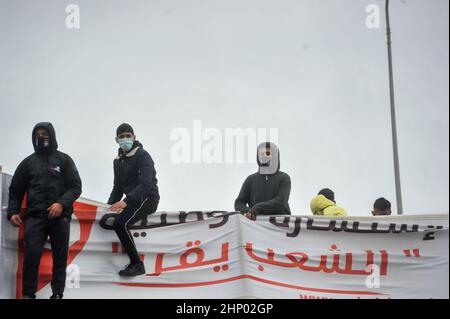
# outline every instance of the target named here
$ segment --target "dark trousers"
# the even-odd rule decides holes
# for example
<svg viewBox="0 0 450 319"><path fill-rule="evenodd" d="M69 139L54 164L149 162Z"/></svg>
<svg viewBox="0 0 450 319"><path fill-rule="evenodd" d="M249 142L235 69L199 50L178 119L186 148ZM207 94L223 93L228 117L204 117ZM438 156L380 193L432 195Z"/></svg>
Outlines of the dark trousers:
<svg viewBox="0 0 450 319"><path fill-rule="evenodd" d="M114 229L122 245L125 249L129 257L131 265L132 264L141 262L133 237L129 230L129 226L132 225L139 220L145 218L150 214L156 212L158 205L159 201L147 198L141 202L136 204L128 205L116 218L114 222Z"/></svg>
<svg viewBox="0 0 450 319"><path fill-rule="evenodd" d="M54 294L63 294L65 286L67 261L68 257L70 230L70 219L62 217L52 220L41 217L31 216L26 216L24 227L24 253L23 276L23 295L34 296L37 290L39 267L41 258L46 240L49 236L52 251L53 263L51 287Z"/></svg>

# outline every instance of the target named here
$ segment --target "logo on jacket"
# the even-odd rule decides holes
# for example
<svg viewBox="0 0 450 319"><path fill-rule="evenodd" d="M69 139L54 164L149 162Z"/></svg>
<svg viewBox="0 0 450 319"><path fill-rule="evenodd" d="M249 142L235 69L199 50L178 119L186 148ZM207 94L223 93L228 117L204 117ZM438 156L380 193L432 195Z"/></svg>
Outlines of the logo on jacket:
<svg viewBox="0 0 450 319"><path fill-rule="evenodd" d="M61 173L61 169L60 166L55 166L57 167L50 167L50 169L59 173Z"/></svg>

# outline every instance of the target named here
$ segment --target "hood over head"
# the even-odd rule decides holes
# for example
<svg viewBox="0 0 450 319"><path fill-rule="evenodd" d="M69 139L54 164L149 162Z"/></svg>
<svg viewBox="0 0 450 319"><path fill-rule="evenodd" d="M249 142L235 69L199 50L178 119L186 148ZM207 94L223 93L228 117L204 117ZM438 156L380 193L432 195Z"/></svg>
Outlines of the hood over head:
<svg viewBox="0 0 450 319"><path fill-rule="evenodd" d="M37 124L36 124L32 132L32 142L35 152L42 153L42 151L38 149L38 148L35 136L36 132L39 128L43 128L44 129L48 132L49 136L49 145L46 151L53 151L58 149L58 144L57 142L55 130L53 126L50 122L41 122Z"/></svg>
<svg viewBox="0 0 450 319"><path fill-rule="evenodd" d="M322 211L327 208L331 206L336 206L336 204L332 201L328 199L323 195L316 195L311 201L310 206L311 210L314 215L322 215Z"/></svg>
<svg viewBox="0 0 450 319"><path fill-rule="evenodd" d="M273 143L269 142L265 142L258 145L257 150L257 161L259 168L259 174L264 175L270 175L274 174L278 172L280 168L280 155L278 147ZM264 154L264 149L270 149L270 155Z"/></svg>

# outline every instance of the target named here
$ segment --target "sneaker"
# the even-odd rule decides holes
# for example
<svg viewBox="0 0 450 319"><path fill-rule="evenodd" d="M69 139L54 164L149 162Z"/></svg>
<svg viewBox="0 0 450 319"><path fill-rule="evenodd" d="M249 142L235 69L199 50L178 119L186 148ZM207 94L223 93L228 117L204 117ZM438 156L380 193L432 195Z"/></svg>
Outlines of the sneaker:
<svg viewBox="0 0 450 319"><path fill-rule="evenodd" d="M142 262L140 263L128 264L125 268L119 272L119 275L122 276L132 277L141 275L145 274L145 268L143 263Z"/></svg>
<svg viewBox="0 0 450 319"><path fill-rule="evenodd" d="M24 295L23 294L22 299L36 299L36 295Z"/></svg>
<svg viewBox="0 0 450 319"><path fill-rule="evenodd" d="M58 294L52 294L50 298L51 299L63 299L63 294L56 293Z"/></svg>

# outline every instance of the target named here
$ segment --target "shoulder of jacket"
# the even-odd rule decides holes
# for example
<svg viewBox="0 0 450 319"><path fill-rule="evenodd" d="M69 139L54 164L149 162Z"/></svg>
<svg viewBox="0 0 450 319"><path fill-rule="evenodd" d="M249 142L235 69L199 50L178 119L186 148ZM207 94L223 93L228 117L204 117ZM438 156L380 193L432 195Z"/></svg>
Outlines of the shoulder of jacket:
<svg viewBox="0 0 450 319"><path fill-rule="evenodd" d="M149 160L153 162L153 158L151 157L150 153L143 148L142 147L137 151L136 156L138 156L140 158L147 160Z"/></svg>
<svg viewBox="0 0 450 319"><path fill-rule="evenodd" d="M290 181L290 176L286 173L282 171L279 171L278 173L281 179L288 181Z"/></svg>
<svg viewBox="0 0 450 319"><path fill-rule="evenodd" d="M18 166L17 165L17 170L19 170L23 171L28 172L29 169L28 168L29 162L33 160L35 155L34 153L28 156L20 162Z"/></svg>
<svg viewBox="0 0 450 319"><path fill-rule="evenodd" d="M348 216L348 213L347 212L343 207L337 206L340 216L344 216L344 217Z"/></svg>
<svg viewBox="0 0 450 319"><path fill-rule="evenodd" d="M56 150L55 153L58 157L59 156L66 158L71 158L69 155L65 153L58 150Z"/></svg>
<svg viewBox="0 0 450 319"><path fill-rule="evenodd" d="M20 164L20 165L25 164L26 164L36 156L36 154L34 153L28 156L24 159L22 161Z"/></svg>
<svg viewBox="0 0 450 319"><path fill-rule="evenodd" d="M70 161L73 159L67 154L58 150L57 149L53 155L54 156L60 159L65 162Z"/></svg>
<svg viewBox="0 0 450 319"><path fill-rule="evenodd" d="M325 208L325 213L332 216L347 216L347 212L341 207L334 205Z"/></svg>
<svg viewBox="0 0 450 319"><path fill-rule="evenodd" d="M138 157L142 156L144 150L143 149L141 146L136 146L138 147L133 148L130 152L125 155L126 158L134 157Z"/></svg>
<svg viewBox="0 0 450 319"><path fill-rule="evenodd" d="M136 149L136 155L142 156L145 155L150 155L142 146L138 146Z"/></svg>

